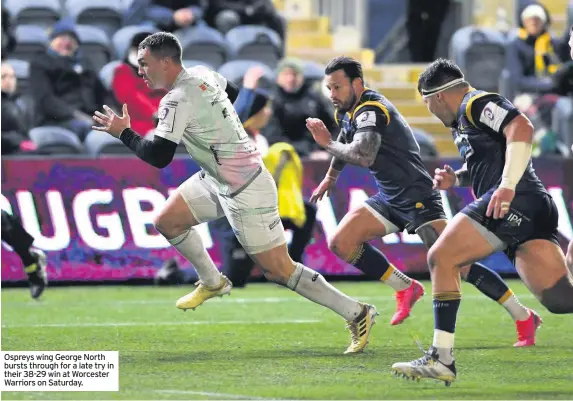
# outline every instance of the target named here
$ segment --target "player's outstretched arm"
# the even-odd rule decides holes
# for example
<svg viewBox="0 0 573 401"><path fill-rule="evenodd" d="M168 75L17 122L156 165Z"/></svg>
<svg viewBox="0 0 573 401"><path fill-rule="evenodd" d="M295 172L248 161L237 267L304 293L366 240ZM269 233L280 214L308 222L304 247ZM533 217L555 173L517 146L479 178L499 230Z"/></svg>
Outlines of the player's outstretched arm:
<svg viewBox="0 0 573 401"><path fill-rule="evenodd" d="M356 133L353 140L350 144L344 144L337 141L330 141L324 148L337 159L343 162L365 167L371 166L374 162L381 144L381 138L379 134L374 131L366 131Z"/></svg>
<svg viewBox="0 0 573 401"><path fill-rule="evenodd" d="M115 113L109 107L104 105L105 114L97 111L93 117L94 121L101 125L91 127L99 131L106 132L113 136L118 138L128 147L141 159L151 165L158 168L165 168L172 160L176 150L177 144L171 141L155 135L152 141L144 139L130 128L130 120L126 103L122 109L122 115L120 116Z"/></svg>
<svg viewBox="0 0 573 401"><path fill-rule="evenodd" d="M352 143L346 144L332 140L331 134L321 120L311 118L307 120L307 127L312 134L316 142L341 162L348 163L364 167L370 167L374 162L381 144L381 136L373 129L361 129L355 134Z"/></svg>

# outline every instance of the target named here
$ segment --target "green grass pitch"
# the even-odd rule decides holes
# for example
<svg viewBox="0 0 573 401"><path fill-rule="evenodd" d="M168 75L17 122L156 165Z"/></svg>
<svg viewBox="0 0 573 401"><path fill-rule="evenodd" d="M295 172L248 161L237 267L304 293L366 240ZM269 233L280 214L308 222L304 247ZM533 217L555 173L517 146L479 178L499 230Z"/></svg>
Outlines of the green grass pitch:
<svg viewBox="0 0 573 401"><path fill-rule="evenodd" d="M412 382L394 377L389 369L392 363L420 357L421 353L413 340L417 334L426 348L431 343L433 332L432 296L426 295L416 306L411 317L402 325L393 327L388 324L395 307L391 289L379 283L334 283L338 288L352 296L375 305L380 313L366 352L359 355L346 356L342 354L349 342L344 321L332 312L303 299L289 290L270 284L253 284L244 289L233 290L232 296L209 301L194 312L177 310L174 305L179 297L192 290L191 286L163 288L151 287L98 287L48 288L40 302L30 301L26 289L2 290L2 350L117 350L120 354L120 391L116 393L49 392L3 393L2 399L69 399L115 399L356 399L573 399L573 320L571 316L550 314L537 302L519 281L510 281L511 286L525 304L539 311L545 323L538 332L538 346L516 350L512 346L516 336L514 324L503 308L480 294L472 286L464 285L456 336L456 353L458 380L449 388L435 381Z"/></svg>

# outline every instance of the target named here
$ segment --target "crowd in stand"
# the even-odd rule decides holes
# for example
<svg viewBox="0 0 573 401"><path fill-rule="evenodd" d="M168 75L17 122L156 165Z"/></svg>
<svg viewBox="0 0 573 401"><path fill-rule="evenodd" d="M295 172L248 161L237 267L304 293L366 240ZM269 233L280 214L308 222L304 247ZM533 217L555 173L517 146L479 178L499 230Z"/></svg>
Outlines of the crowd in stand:
<svg viewBox="0 0 573 401"><path fill-rule="evenodd" d="M128 7L115 10L122 19L115 28L109 24L102 27L101 32L111 42L106 67L99 66L90 47L86 47L93 38L80 29L80 13L61 11L55 15L61 18L46 29L47 35L45 47L34 54L19 53L17 27L26 19L2 5L2 154L27 154L41 151L27 133L36 126L56 126L65 128L83 142L90 133L93 122L91 115L105 104L117 109L123 103L128 104L133 129L144 136L155 128L157 107L164 92L150 89L137 75L137 46L149 34L159 29L174 32L182 41L190 51L194 63L204 61L231 80L242 83L245 72L264 69L266 78L272 82L265 88L269 92L271 116L268 124L259 131L269 144L285 141L291 143L302 157L327 157L317 147L306 127L306 117L320 117L331 130L336 130L331 103L322 95L320 73L309 76L304 62L294 59L280 59L284 53L285 21L275 9L271 0L134 0ZM568 51L569 30L563 38L552 38L548 31L551 21L549 14L541 5L531 5L522 11L519 31L508 47L507 67L517 83L516 105L531 117L545 139L550 138L551 112L559 96L573 96L573 64ZM201 53L207 32L214 37L212 43L223 37L221 46L233 48L233 30L246 25L253 25L259 28L252 41L261 51L242 54L238 51L226 51L220 61L215 57L206 62ZM227 61L249 59L255 60L246 67L228 66ZM558 149L547 140L542 150L557 154ZM273 45L277 52L277 59L266 58ZM187 39L200 29L202 40ZM236 72L242 68L243 72L235 77L224 72ZM422 134L417 134L418 140L429 142Z"/></svg>

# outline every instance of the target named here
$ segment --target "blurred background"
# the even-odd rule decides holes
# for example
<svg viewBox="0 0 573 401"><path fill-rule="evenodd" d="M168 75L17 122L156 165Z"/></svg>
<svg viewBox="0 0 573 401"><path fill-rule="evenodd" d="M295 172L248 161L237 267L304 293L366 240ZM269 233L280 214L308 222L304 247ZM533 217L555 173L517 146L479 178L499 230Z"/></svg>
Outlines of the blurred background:
<svg viewBox="0 0 573 401"><path fill-rule="evenodd" d="M193 270L152 227L153 218L171 191L198 169L183 149L167 169L158 170L140 161L120 142L110 136L91 131L91 114L105 103L116 109L123 103L128 103L133 129L143 135L153 135L157 107L164 92L150 90L137 75L136 47L149 34L160 30L171 31L181 39L185 66L207 65L237 84L264 92L264 123L249 130L263 151L277 142L292 144L304 166L303 195L306 200L327 171L330 157L318 148L305 126L306 117L319 117L336 133L332 107L323 87L323 67L336 55L349 55L362 62L368 86L381 92L396 105L413 129L430 171L446 162L457 168L461 163L449 131L428 112L416 89L417 76L436 57L450 57L461 67L472 86L504 95L532 119L535 126L535 168L559 205L561 238L564 246L573 236L570 216L573 194L571 147L573 140L573 67L568 44L573 17L573 2L566 0L527 1L519 0L136 0L2 0L2 186L1 207L21 220L22 225L35 239L34 245L48 254L48 272L52 283L150 282L168 271L169 282L188 282L195 279ZM327 239L345 213L376 190L368 171L350 166L343 172L333 197L305 211L311 223L303 228L304 263L328 276L361 278L358 271L328 252ZM399 268L415 276L427 274L424 249L417 235L394 234L375 242ZM224 224L201 225L201 235L212 257L222 270L237 269L236 261L244 258L232 243ZM4 242L2 249L2 285L26 284L26 275L18 258ZM468 189L456 189L442 193L447 214L454 214L474 198ZM514 274L513 267L502 254L492 256L485 264L505 274ZM297 235L297 227L288 231L289 238Z"/></svg>

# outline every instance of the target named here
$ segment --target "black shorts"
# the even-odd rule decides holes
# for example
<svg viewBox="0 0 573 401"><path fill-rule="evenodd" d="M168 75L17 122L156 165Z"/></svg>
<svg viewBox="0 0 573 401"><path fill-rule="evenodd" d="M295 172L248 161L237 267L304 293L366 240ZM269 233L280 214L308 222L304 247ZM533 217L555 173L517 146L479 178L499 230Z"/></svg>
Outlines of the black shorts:
<svg viewBox="0 0 573 401"><path fill-rule="evenodd" d="M558 210L551 196L544 192L527 192L517 193L511 204L510 209L503 219L495 219L486 217L487 208L493 193L498 188L493 188L477 200L465 207L461 212L475 220L507 245L506 253L510 260L514 259L515 252L519 245L531 240L540 239L547 240L559 245L558 238Z"/></svg>
<svg viewBox="0 0 573 401"><path fill-rule="evenodd" d="M400 232L406 229L410 234L414 234L419 227L432 221L446 219L446 216L443 209L442 200L440 193L434 190L428 197L427 193L423 199L409 200L398 205L394 202L387 202L384 197L380 192L366 200L366 206L374 213L379 220L386 220L394 225L397 230L389 230L388 234L392 232Z"/></svg>

